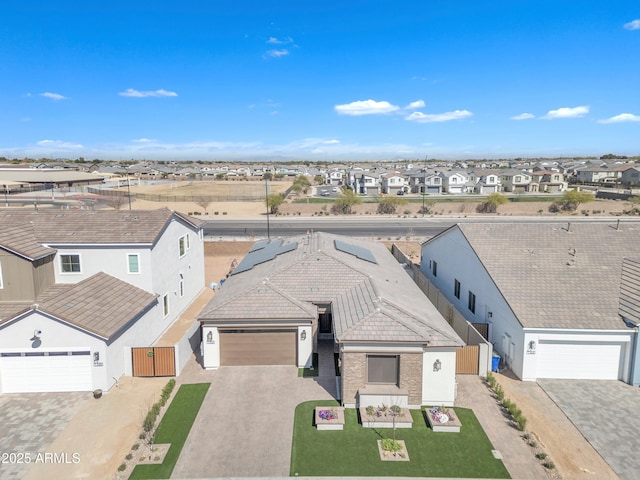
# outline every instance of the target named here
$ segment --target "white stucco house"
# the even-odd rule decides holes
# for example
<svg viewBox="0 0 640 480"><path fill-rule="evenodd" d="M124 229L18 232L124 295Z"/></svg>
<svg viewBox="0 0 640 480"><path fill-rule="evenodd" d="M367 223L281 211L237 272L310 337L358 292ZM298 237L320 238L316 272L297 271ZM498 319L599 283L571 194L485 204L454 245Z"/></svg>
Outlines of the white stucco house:
<svg viewBox="0 0 640 480"><path fill-rule="evenodd" d="M453 405L455 398L456 349L465 344L383 244L319 232L309 234L285 239L263 240L256 243L199 316L202 327L204 368L212 369L236 365L288 365L310 368L319 341L331 342L339 360L341 375L340 398L345 407L383 403L404 406L437 405Z"/></svg>
<svg viewBox="0 0 640 480"><path fill-rule="evenodd" d="M635 383L640 372L633 372L637 359L638 323L630 319L640 319L640 267L631 260L640 258L640 222L599 223L460 224L452 227L422 244L421 270L446 297L471 323L489 323L489 340L506 365L522 380L534 381L539 378L609 379ZM620 304L627 304L627 311L621 313ZM637 285L625 289L622 285Z"/></svg>
<svg viewBox="0 0 640 480"><path fill-rule="evenodd" d="M6 210L0 213L0 392L85 391L111 388L121 376L132 372L131 347L151 347L164 331L173 324L204 287L204 253L201 221L164 209L152 211L27 211Z"/></svg>

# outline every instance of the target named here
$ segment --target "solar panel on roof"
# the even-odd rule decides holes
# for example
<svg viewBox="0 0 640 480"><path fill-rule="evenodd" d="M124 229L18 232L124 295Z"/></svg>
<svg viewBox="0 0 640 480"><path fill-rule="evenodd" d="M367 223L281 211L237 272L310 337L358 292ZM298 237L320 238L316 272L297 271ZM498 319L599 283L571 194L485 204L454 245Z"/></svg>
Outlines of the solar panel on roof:
<svg viewBox="0 0 640 480"><path fill-rule="evenodd" d="M363 247L350 244L343 242L339 240L334 240L334 245L337 250L350 254L358 258L372 263L377 264L377 262L371 251Z"/></svg>
<svg viewBox="0 0 640 480"><path fill-rule="evenodd" d="M269 242L269 240L264 239L266 240L261 240L255 243L250 249L248 253L249 253L265 248L266 244L267 246Z"/></svg>
<svg viewBox="0 0 640 480"><path fill-rule="evenodd" d="M273 260L276 256L297 249L297 241L283 246L283 239L278 239L272 242L269 242L259 249L254 249L248 253L234 270L231 274L236 274L251 270L254 266Z"/></svg>

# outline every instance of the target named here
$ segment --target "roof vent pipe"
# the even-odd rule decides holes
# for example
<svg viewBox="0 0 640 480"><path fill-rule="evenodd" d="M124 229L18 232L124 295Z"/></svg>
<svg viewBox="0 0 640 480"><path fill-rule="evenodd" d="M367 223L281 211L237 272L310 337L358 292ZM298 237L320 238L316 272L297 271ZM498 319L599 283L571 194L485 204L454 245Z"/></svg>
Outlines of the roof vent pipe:
<svg viewBox="0 0 640 480"><path fill-rule="evenodd" d="M620 224L620 219L617 219L616 230L619 230Z"/></svg>

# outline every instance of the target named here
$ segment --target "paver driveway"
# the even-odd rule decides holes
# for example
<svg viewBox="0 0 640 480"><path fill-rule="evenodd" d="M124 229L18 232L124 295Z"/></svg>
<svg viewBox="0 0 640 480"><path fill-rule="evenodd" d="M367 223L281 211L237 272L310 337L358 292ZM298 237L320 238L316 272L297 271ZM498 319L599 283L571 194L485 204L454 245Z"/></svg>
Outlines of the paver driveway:
<svg viewBox="0 0 640 480"><path fill-rule="evenodd" d="M21 479L36 461L46 461L45 453L67 454L69 461L73 461L73 452L51 452L47 448L65 427L82 403L88 401L88 395L85 391L71 393L46 393L6 394L0 395L0 453L15 455L3 457L0 466L0 479Z"/></svg>
<svg viewBox="0 0 640 480"><path fill-rule="evenodd" d="M210 381L211 385L172 475L173 478L251 477L289 477L291 446L295 408L299 403L310 400L331 399L335 393L335 376L323 375L322 363L319 370L322 376L314 378L301 378L297 376L298 368L290 366L223 367L214 372L203 372L201 381ZM331 352L331 370L333 356Z"/></svg>
<svg viewBox="0 0 640 480"><path fill-rule="evenodd" d="M539 379L538 383L547 393L604 459L622 479L637 479L640 471L640 463L638 433L640 429L640 393L639 389L618 381Z"/></svg>

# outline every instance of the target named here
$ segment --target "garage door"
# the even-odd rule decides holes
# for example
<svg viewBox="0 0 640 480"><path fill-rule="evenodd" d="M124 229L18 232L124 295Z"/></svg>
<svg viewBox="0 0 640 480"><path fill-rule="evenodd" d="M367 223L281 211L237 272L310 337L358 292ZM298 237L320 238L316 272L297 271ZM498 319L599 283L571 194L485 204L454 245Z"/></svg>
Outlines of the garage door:
<svg viewBox="0 0 640 480"><path fill-rule="evenodd" d="M297 330L270 329L248 330L220 330L221 365L225 366L242 365L297 365L296 354Z"/></svg>
<svg viewBox="0 0 640 480"><path fill-rule="evenodd" d="M20 352L0 353L0 377L2 384L2 393L41 392L92 391L91 359L90 351L83 351L59 352Z"/></svg>
<svg viewBox="0 0 640 480"><path fill-rule="evenodd" d="M615 380L619 379L624 351L624 345L620 343L557 342L540 341L538 346L537 361L537 378L546 378L589 379L606 379Z"/></svg>

